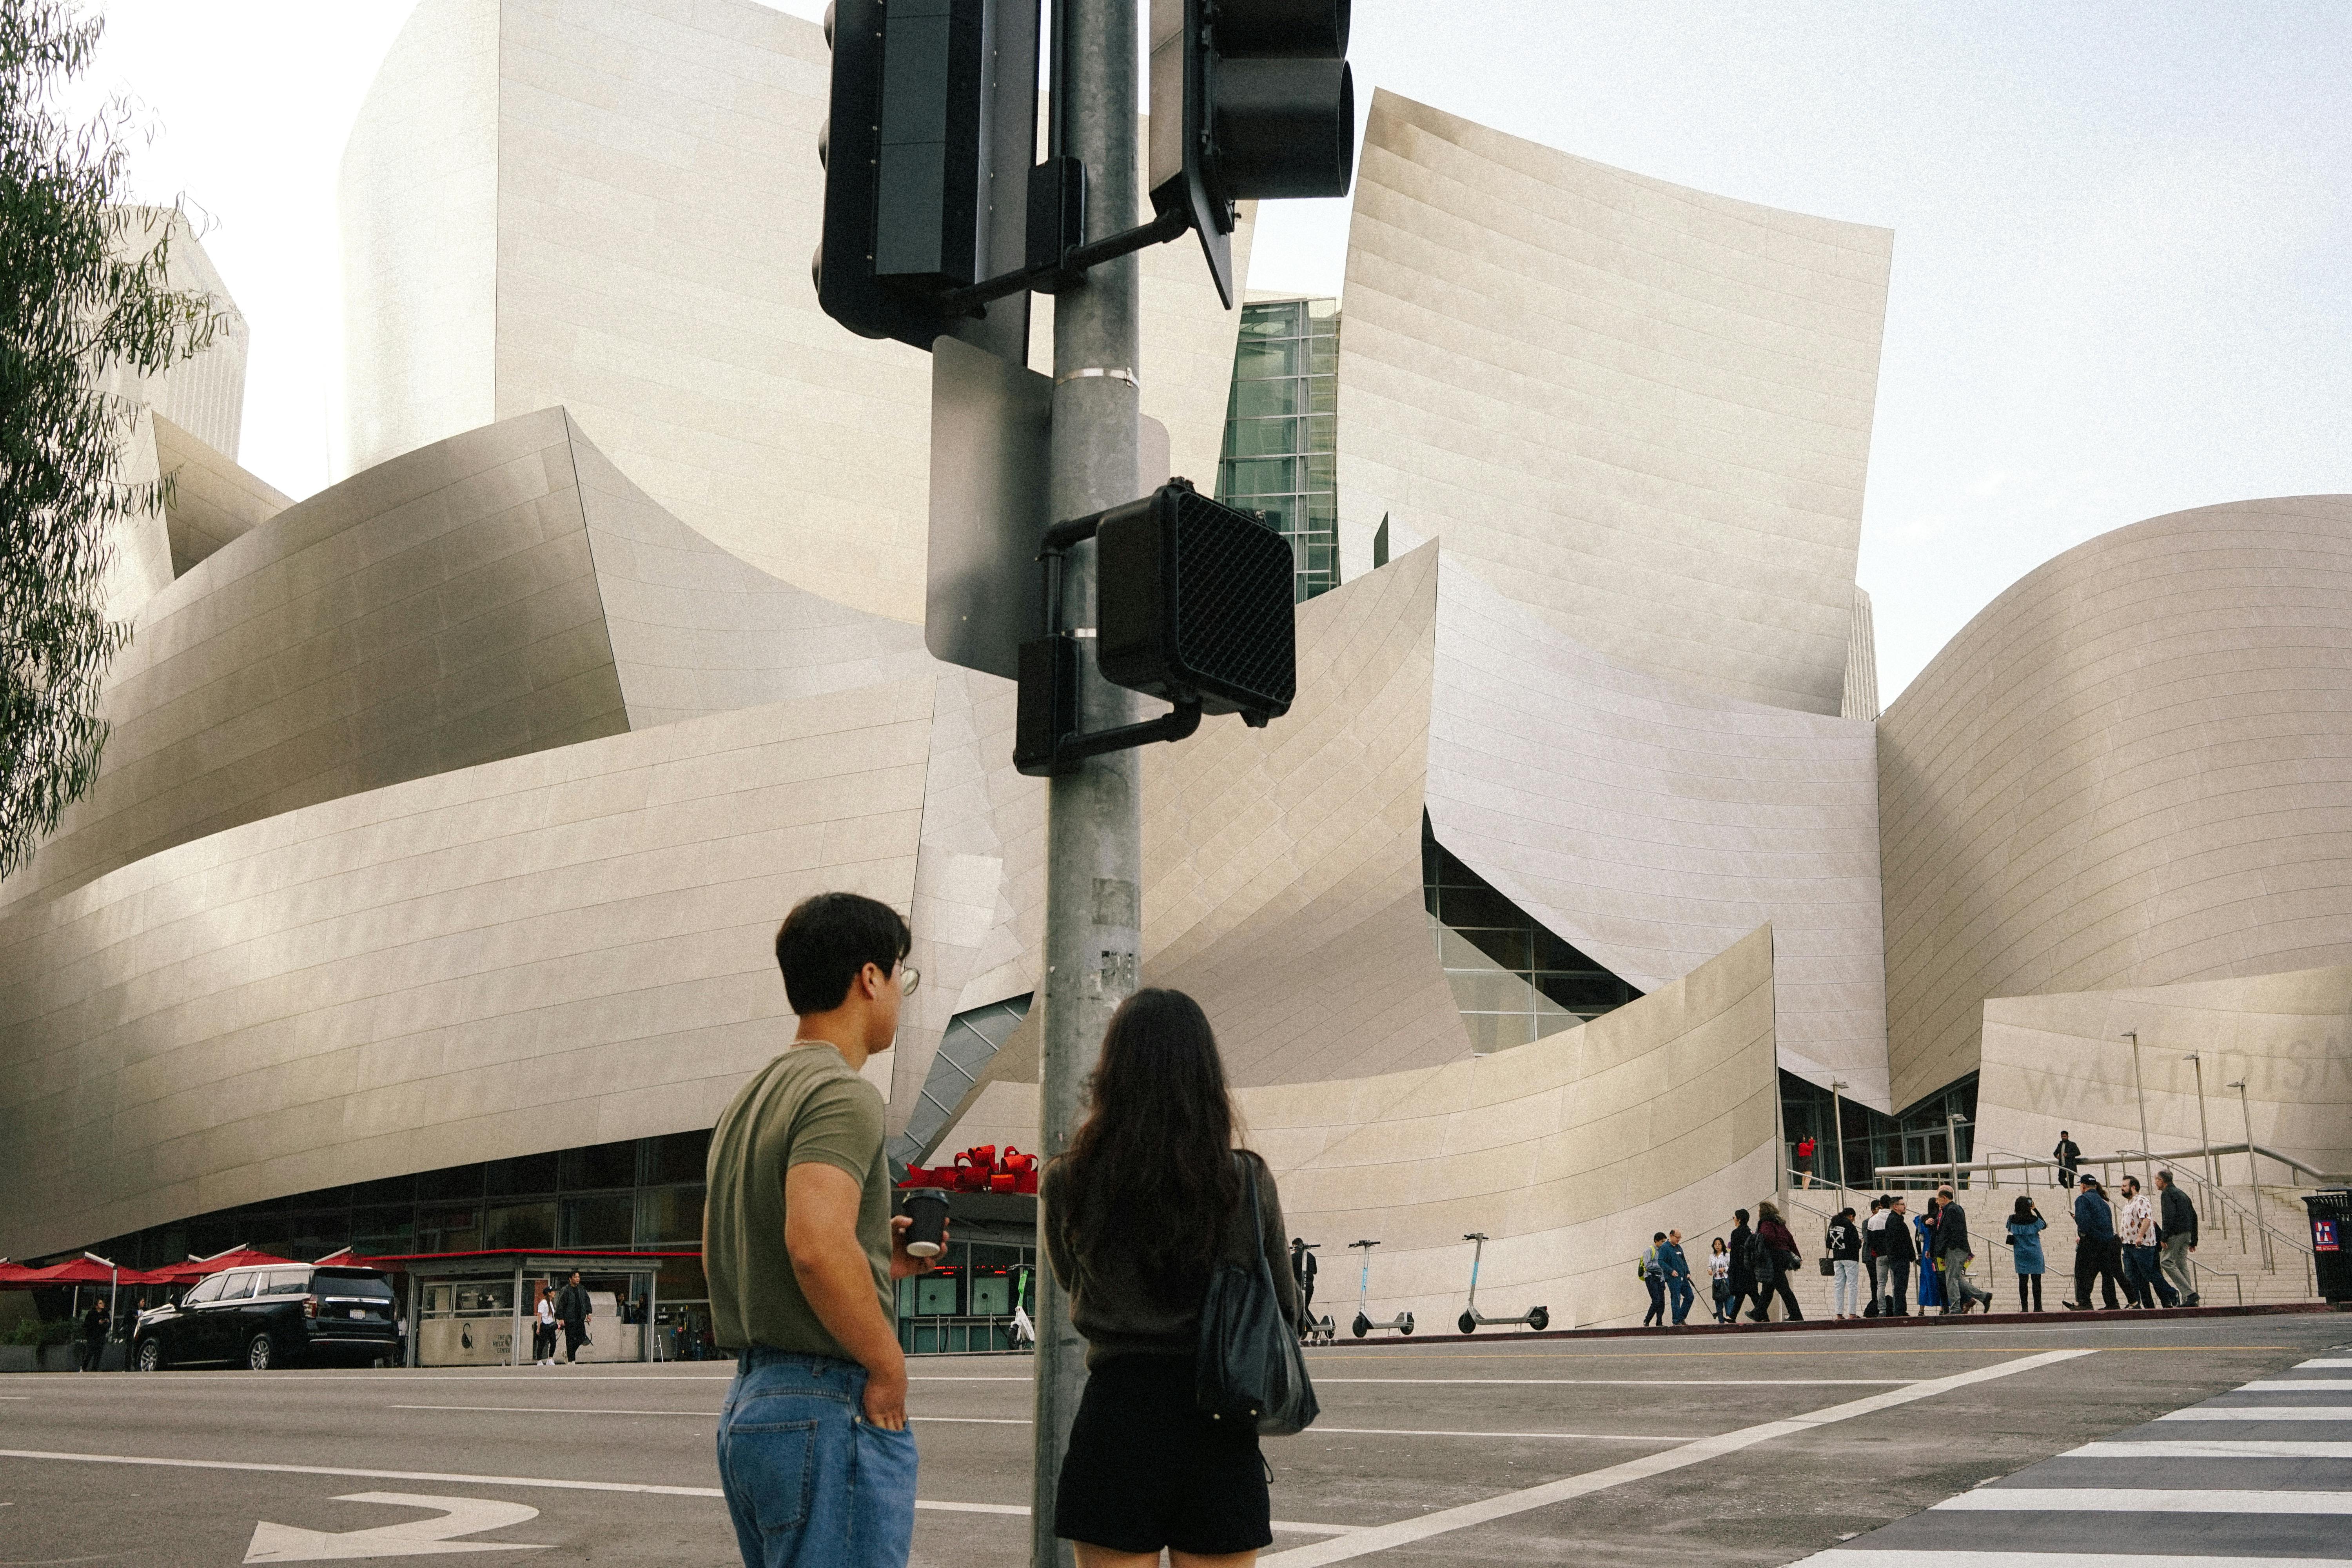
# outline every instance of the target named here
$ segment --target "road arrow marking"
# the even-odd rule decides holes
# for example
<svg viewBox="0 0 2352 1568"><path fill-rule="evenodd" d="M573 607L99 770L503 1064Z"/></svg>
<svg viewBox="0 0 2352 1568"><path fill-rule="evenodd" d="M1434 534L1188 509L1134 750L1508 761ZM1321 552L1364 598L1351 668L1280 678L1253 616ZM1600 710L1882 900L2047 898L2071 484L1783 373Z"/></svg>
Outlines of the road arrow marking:
<svg viewBox="0 0 2352 1568"><path fill-rule="evenodd" d="M539 1516L535 1508L495 1500L370 1491L332 1500L432 1510L441 1516L347 1532L315 1531L267 1521L258 1521L244 1561L247 1563L334 1561L446 1553L546 1549L546 1543L491 1543L457 1541L453 1538L525 1522Z"/></svg>

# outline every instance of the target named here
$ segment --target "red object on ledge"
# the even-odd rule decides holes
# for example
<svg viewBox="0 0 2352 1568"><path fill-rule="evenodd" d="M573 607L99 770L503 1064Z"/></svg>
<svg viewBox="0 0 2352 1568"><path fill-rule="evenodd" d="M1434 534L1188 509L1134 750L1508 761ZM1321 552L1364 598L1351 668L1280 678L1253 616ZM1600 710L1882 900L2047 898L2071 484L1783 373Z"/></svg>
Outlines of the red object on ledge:
<svg viewBox="0 0 2352 1568"><path fill-rule="evenodd" d="M932 1188L968 1193L1006 1193L1035 1194L1038 1182L1038 1158L1007 1144L1001 1152L994 1144L971 1148L958 1154L951 1165L941 1167L909 1167L907 1176L897 1184L901 1190Z"/></svg>

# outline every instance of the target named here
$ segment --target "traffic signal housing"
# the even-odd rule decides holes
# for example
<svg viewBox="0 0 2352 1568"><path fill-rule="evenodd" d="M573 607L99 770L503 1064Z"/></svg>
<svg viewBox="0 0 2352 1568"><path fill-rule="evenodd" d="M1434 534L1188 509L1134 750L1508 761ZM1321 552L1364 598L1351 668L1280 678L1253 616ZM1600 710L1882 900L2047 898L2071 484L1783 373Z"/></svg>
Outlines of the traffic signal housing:
<svg viewBox="0 0 2352 1568"><path fill-rule="evenodd" d="M1204 497L1181 478L1134 502L1102 513L1097 532L1097 662L1105 679L1174 702L1198 702L1206 714L1238 713L1255 727L1286 712L1296 696L1294 554L1291 543L1259 519Z"/></svg>
<svg viewBox="0 0 2352 1568"><path fill-rule="evenodd" d="M1345 58L1350 22L1350 0L1151 0L1150 185L1156 212L1185 211L1201 241L1225 306L1234 301L1230 238L1240 200L1343 196L1351 185L1354 153L1355 116L1351 73Z"/></svg>

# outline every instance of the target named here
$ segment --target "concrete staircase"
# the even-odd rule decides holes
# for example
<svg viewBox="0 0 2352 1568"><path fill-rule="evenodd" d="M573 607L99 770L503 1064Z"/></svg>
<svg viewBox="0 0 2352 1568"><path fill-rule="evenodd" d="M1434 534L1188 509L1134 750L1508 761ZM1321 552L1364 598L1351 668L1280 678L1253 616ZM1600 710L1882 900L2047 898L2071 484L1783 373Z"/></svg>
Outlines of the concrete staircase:
<svg viewBox="0 0 2352 1568"><path fill-rule="evenodd" d="M2200 1212L2200 1243L2193 1258L2202 1307L2217 1307L2315 1300L2307 1253L2286 1242L2308 1235L2301 1188L2263 1186L2261 1195L2263 1221L2273 1235L2267 1264L2262 1241L2247 1220L2253 1205L2253 1187L2242 1183L2223 1188L2231 1203L2221 1203L2193 1184L2184 1184ZM1996 1311L2018 1310L2018 1288L2004 1226L2021 1193L2033 1197L2049 1226L2042 1236L2048 1270L2042 1284L2044 1310L2063 1311L2061 1302L2072 1294L2076 1234L2070 1200L2048 1182L2021 1188L2011 1175L1994 1188L1978 1173L1960 1194L1978 1248L1971 1274L1977 1285L1994 1293ZM1822 1237L1837 1208L1850 1204L1865 1219L1873 1193L1817 1187L1783 1192L1775 1198L1807 1261L1793 1287L1807 1318L1833 1315L1833 1280L1820 1274L1817 1259L1826 1254ZM1915 1212L1923 1205L1927 1194L1912 1190L1905 1194Z"/></svg>

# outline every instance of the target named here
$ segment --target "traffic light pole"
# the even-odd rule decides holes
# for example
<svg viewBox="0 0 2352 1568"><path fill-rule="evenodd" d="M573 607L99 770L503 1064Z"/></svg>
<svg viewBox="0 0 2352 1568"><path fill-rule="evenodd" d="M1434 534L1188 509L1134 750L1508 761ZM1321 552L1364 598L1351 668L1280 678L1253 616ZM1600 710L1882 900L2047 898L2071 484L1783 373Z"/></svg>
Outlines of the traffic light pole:
<svg viewBox="0 0 2352 1568"><path fill-rule="evenodd" d="M1139 985L1141 890L1140 752L1129 749L1092 757L1049 782L1041 1102L1041 1149L1048 1157L1065 1152L1083 1112L1083 1095L1110 1014ZM1075 518L1130 501L1139 494L1138 263L1131 254L1094 266L1080 283L1055 295L1050 499L1053 517ZM1087 168L1089 238L1133 227L1138 206L1138 8L1133 0L1055 0L1049 109L1053 120L1052 153L1079 157ZM1054 1498L1068 1434L1086 1381L1082 1344L1069 1321L1067 1300L1047 1268L1038 1271L1032 1568L1067 1568L1072 1555L1054 1534ZM1106 730L1137 721L1138 696L1100 679L1090 637L1084 637L1076 716L1083 730ZM1096 626L1096 548L1090 542L1072 549L1061 577L1067 622L1088 632Z"/></svg>

